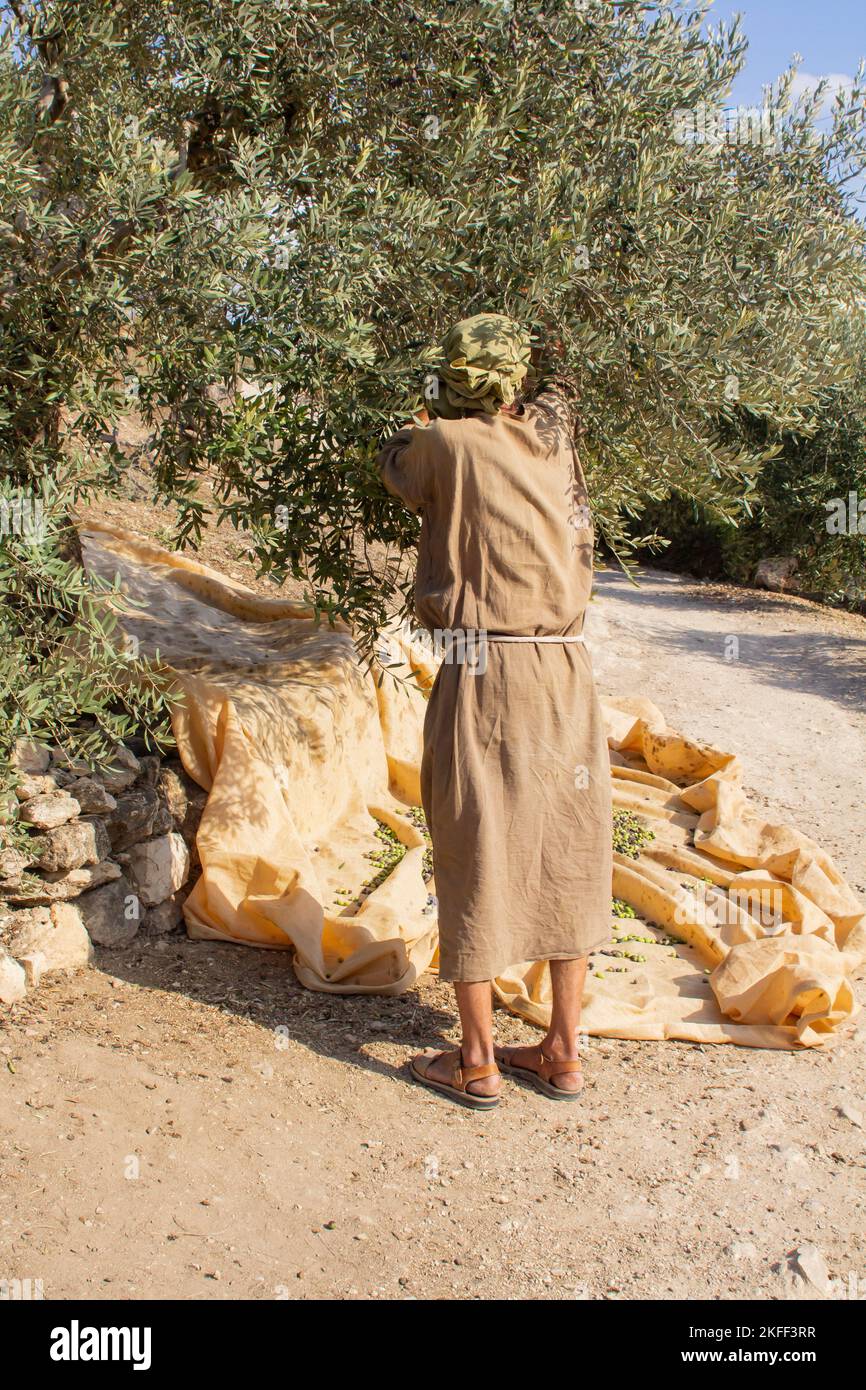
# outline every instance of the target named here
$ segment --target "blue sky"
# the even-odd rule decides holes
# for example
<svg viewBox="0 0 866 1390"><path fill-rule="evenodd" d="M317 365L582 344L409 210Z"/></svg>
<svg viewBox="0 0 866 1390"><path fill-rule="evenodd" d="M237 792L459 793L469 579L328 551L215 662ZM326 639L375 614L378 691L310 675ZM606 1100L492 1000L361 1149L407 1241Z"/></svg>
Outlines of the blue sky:
<svg viewBox="0 0 866 1390"><path fill-rule="evenodd" d="M866 0L739 0L738 4L726 0L716 0L708 15L709 21L729 20L736 12L742 16L742 29L750 41L746 67L737 80L732 93L732 104L751 105L760 103L762 86L772 81L784 71L795 54L803 56L800 68L803 80L830 74L851 77L856 70L860 57L866 57Z"/></svg>

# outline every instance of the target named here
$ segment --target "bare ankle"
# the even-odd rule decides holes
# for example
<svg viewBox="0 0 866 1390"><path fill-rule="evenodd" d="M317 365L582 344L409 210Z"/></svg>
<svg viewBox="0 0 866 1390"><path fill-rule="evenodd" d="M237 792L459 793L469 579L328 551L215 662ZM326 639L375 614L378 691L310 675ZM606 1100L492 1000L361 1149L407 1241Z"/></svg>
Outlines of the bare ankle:
<svg viewBox="0 0 866 1390"><path fill-rule="evenodd" d="M578 1029L571 1033L557 1031L548 1033L543 1040L542 1049L547 1057L554 1059L575 1059L579 1056L578 1036Z"/></svg>
<svg viewBox="0 0 866 1390"><path fill-rule="evenodd" d="M470 1067L487 1065L494 1062L493 1043L486 1045L479 1042L469 1042L463 1041L460 1049L463 1066Z"/></svg>

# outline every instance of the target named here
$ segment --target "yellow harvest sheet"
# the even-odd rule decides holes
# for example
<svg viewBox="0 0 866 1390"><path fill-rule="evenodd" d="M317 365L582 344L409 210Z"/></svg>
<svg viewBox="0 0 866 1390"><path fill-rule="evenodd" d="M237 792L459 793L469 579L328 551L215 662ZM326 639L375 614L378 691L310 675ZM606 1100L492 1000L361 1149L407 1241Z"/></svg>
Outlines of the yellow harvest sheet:
<svg viewBox="0 0 866 1390"><path fill-rule="evenodd" d="M402 681L360 668L350 631L317 628L309 608L261 596L205 567L127 532L93 526L81 535L88 569L121 583L140 606L123 619L124 628L171 670L185 697L173 717L179 753L189 774L210 793L197 837L203 872L185 905L189 936L293 950L296 973L304 986L330 992L398 994L436 963L435 884L423 881L425 841L411 810L418 805L424 694L436 673L430 653L395 631L386 637L390 658L400 657ZM635 859L617 854L611 894L634 909L635 918L611 918L615 938L591 960L583 1019L589 1034L780 1047L827 1044L857 1012L851 977L866 958L866 916L861 903L817 843L786 824L769 821L744 796L738 757L689 740L667 728L661 712L646 699L605 701L615 807L635 812L655 833ZM496 994L512 1011L541 1026L547 1022L550 978L544 965L523 962L495 981ZM389 827L407 851L380 883L381 825Z"/></svg>

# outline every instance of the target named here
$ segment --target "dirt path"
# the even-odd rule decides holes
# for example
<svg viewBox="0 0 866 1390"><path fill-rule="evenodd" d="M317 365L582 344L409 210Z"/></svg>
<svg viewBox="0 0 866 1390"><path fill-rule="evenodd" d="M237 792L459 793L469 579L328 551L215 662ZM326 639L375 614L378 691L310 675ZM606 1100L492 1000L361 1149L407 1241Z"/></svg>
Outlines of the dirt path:
<svg viewBox="0 0 866 1390"><path fill-rule="evenodd" d="M574 1115L513 1084L495 1115L474 1117L406 1084L402 1068L412 1049L456 1034L450 992L431 977L400 999L340 999L301 991L284 956L174 939L101 954L98 970L42 989L14 1011L0 1043L4 1135L0 1176L0 1278L42 1278L46 1297L329 1298L702 1298L815 1296L815 1289L788 1274L786 1257L797 1247L818 1246L832 1277L865 1296L866 1082L861 1030L830 1055L594 1040L589 1051L587 1100ZM677 727L743 754L749 788L820 839L862 890L866 776L866 623L792 600L647 573L640 591L610 572L601 575L590 624L601 690L650 696ZM500 1040L533 1039L535 1031L498 1012ZM724 659L729 638L740 642L736 659Z"/></svg>

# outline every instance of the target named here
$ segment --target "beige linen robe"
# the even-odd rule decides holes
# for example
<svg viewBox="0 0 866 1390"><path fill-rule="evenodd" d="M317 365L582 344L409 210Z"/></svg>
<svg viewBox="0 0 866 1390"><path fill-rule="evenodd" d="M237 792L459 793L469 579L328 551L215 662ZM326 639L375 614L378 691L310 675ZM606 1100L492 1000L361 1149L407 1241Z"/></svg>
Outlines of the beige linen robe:
<svg viewBox="0 0 866 1390"><path fill-rule="evenodd" d="M583 957L610 937L611 881L611 809L609 759L588 651L582 643L498 643L483 634L579 635L591 589L593 540L585 482L572 442L567 405L556 392L546 392L520 414L478 414L400 431L385 444L379 456L385 486L422 516L415 594L417 617L428 631L455 634L432 690L426 714L421 779L423 805L431 837L440 934L440 973L445 980L489 980L520 961Z"/></svg>

